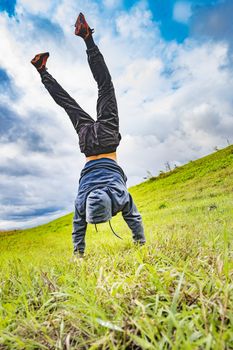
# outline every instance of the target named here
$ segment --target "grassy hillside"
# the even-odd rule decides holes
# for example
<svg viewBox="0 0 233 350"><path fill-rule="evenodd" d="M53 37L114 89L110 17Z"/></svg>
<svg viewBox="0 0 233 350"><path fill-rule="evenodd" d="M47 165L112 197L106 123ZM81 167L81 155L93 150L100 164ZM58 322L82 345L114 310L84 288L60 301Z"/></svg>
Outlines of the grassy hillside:
<svg viewBox="0 0 233 350"><path fill-rule="evenodd" d="M113 226L124 239L119 241L111 232L107 224L100 225L98 234L92 225L88 226L86 257L75 262L71 259L72 255L71 233L72 227L72 215L68 215L45 225L26 230L1 233L0 238L0 349L233 349L233 264L232 253L233 237L233 145L225 149L149 180L130 189L143 216L147 240L146 247L137 248L132 245L130 233L120 214L113 219Z"/></svg>

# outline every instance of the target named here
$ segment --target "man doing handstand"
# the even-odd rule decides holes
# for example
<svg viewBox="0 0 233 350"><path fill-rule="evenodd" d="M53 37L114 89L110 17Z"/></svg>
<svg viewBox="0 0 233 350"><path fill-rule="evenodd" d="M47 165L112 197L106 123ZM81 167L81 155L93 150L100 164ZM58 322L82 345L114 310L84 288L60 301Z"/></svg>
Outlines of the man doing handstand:
<svg viewBox="0 0 233 350"><path fill-rule="evenodd" d="M116 99L113 85L110 74L106 65L103 57L98 48L95 44L92 35L93 31L86 22L84 15L80 13L75 24L75 35L82 37L87 47L87 56L89 65L94 78L98 86L97 115L97 120L92 119L79 105L58 83L48 72L46 66L46 62L49 56L48 52L36 55L31 62L37 69L41 76L42 82L56 103L65 109L79 137L79 144L81 152L85 154L86 158L86 163L81 173L78 192L75 202L75 211L73 221L73 231L72 236L74 247L74 254L78 256L83 256L85 248L85 236L87 223L97 224L109 221L112 217L121 211L124 219L128 225L132 232L133 239L134 243L145 244L145 239L141 216L136 207L131 196L127 190L126 183L127 179L121 167L117 164L116 149L120 142L121 138L119 131L119 120Z"/></svg>

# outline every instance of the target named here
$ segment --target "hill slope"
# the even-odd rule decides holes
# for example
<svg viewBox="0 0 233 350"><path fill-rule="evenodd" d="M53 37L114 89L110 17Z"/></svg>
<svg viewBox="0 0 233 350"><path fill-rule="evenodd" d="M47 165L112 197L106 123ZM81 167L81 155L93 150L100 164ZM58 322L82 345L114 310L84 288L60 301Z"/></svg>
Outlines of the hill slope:
<svg viewBox="0 0 233 350"><path fill-rule="evenodd" d="M0 281L1 294L0 317L0 349L160 349L233 348L233 283L232 240L233 222L233 145L227 148L143 183L130 189L143 216L148 245L137 250L132 244L129 231L119 214L112 222L116 230L124 239L120 242L110 231L107 224L98 225L100 232L96 233L92 225L88 226L86 259L74 263L70 260L72 249L71 239L72 221L72 213L45 225L22 231L5 232L0 235L1 245L1 253L0 262L2 266Z"/></svg>

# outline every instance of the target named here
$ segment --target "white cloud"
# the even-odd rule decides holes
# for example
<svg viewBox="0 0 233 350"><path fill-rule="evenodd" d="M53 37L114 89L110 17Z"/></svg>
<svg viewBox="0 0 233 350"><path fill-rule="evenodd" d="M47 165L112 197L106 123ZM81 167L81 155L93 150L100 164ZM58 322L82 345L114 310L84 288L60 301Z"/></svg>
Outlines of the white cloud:
<svg viewBox="0 0 233 350"><path fill-rule="evenodd" d="M140 2L132 8L130 13L122 12L116 19L116 27L119 34L124 38L129 38L130 40L142 38L140 39L142 40L147 37L147 41L150 37L151 40L154 36L154 33L152 29L156 30L155 26L153 25L151 12L147 9L144 2Z"/></svg>
<svg viewBox="0 0 233 350"><path fill-rule="evenodd" d="M35 14L39 14L37 13L43 14L47 14L51 8L52 7L55 5L55 1L49 1L43 0L37 1L39 0L17 0L17 12L20 13L24 13L25 10L30 13Z"/></svg>
<svg viewBox="0 0 233 350"><path fill-rule="evenodd" d="M227 48L225 44L212 42L200 43L189 39L183 44L167 43L162 39L149 11L143 2L135 5L131 12L114 12L111 18L103 19L98 4L87 1L80 10L87 13L91 26L96 28L95 37L104 55L114 81L118 100L121 132L123 137L119 150L119 162L128 176L130 185L141 181L148 170L156 174L165 167L165 162L180 164L208 153L216 146L226 145L226 138L231 140L233 133L232 109L233 105L231 93L233 87L232 70L226 66ZM6 70L20 93L18 100L8 100L4 94L4 100L18 116L18 120L27 130L38 134L51 152L31 150L26 137L0 143L0 163L11 175L3 173L0 178L1 213L0 228L17 227L21 225L19 220L12 223L11 213L20 214L47 207L56 207L65 212L72 209L80 172L84 164L84 156L79 153L77 136L66 113L56 105L42 85L39 76L30 63L30 59L38 52L50 50L50 57L48 63L49 70L54 76L88 113L95 117L97 89L87 63L84 43L73 34L74 13L79 11L76 1L63 0L56 5L53 12L44 5L22 1L18 5L20 9L17 20L0 13L0 28L2 35L0 49L5 54L0 56L0 66ZM40 35L29 13L49 15L53 24L61 27L63 32L58 39L44 32ZM43 219L31 218L24 225L29 225ZM14 174L16 167L24 169L26 174Z"/></svg>
<svg viewBox="0 0 233 350"><path fill-rule="evenodd" d="M192 12L191 3L184 1L179 1L174 4L173 13L173 19L178 22L184 23L184 24L188 23L189 20L192 15Z"/></svg>
<svg viewBox="0 0 233 350"><path fill-rule="evenodd" d="M121 5L122 1L123 0L103 0L103 5L110 9L112 9L116 8Z"/></svg>

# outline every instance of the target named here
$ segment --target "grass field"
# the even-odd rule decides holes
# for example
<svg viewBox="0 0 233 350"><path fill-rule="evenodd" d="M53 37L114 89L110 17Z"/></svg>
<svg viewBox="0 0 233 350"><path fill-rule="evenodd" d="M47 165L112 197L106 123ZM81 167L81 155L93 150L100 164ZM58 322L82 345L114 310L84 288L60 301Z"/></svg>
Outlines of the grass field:
<svg viewBox="0 0 233 350"><path fill-rule="evenodd" d="M120 214L113 219L114 228L123 237L122 241L116 238L109 229L108 224L99 225L98 234L92 225L88 226L86 257L72 262L72 245L71 241L72 221L72 213L45 225L26 230L1 233L0 238L0 349L217 349L233 349L233 261L232 257L233 239L233 145L225 149L149 180L130 189L143 216L147 241L147 245L140 248L133 246L130 233Z"/></svg>

